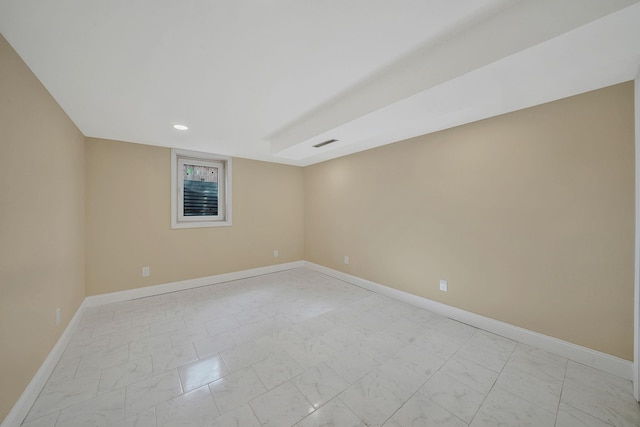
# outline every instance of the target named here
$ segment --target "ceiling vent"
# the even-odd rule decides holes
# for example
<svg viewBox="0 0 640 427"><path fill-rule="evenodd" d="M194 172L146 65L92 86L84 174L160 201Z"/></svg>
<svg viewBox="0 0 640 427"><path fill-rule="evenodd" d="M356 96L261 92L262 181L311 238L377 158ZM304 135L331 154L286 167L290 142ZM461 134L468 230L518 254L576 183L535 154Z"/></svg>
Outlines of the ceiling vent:
<svg viewBox="0 0 640 427"><path fill-rule="evenodd" d="M313 145L314 148L319 148L330 144L339 141L336 139L332 139Z"/></svg>

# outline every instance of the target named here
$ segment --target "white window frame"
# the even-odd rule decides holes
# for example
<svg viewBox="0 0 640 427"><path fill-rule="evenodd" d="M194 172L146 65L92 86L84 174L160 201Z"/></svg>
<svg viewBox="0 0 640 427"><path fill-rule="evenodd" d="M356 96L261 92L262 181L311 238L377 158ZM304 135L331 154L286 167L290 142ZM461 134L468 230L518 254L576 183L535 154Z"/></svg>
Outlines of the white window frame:
<svg viewBox="0 0 640 427"><path fill-rule="evenodd" d="M212 227L231 226L232 222L231 214L232 210L232 161L231 157L179 149L171 149L171 228L175 229L184 228ZM182 167L185 163L202 166L215 167L220 169L218 188L218 216L183 216L183 186L184 177L182 173Z"/></svg>

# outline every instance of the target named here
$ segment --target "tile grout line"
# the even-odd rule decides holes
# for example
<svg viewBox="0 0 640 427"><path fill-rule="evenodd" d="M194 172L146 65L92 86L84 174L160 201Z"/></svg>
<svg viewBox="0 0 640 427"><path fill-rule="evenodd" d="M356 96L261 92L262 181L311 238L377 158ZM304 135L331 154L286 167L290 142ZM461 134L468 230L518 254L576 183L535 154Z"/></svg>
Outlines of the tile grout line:
<svg viewBox="0 0 640 427"><path fill-rule="evenodd" d="M150 331L151 326L155 324L162 324L163 321L172 321L176 319L182 319L186 326L184 329L154 335L153 337L157 337L167 335L172 348L175 348L171 334L175 332L179 332L183 330L189 330L191 326L200 324L204 325L207 321L199 321L197 320L187 321L187 317L189 309L195 309L196 305L191 300L199 295L195 292L188 292L192 290L186 290L180 292L186 292L174 301L164 301L160 299L154 302L152 306L146 306L144 313L153 313L155 309L160 309L162 313L166 314L167 312L171 312L171 319L166 320L166 315L164 320L159 322L152 322L146 323L146 329ZM292 381L305 373L307 371L311 368L301 365L303 371L272 388L271 390L268 390L262 378L257 373L255 368L256 364L270 357L266 357L247 366L242 369L250 369L257 378L260 383L264 387L266 391L250 400L245 403L251 410L255 418L259 420L256 413L250 403L259 397L289 382L293 385L295 390L299 392L304 398L313 408L311 412L298 421L298 423L310 416L331 402L335 401L339 402L347 408L357 419L361 419L340 397L345 391L369 375L385 363L385 361L379 362L374 358L375 365L359 378L352 383L347 380L348 386L343 390L322 404L315 408L308 398ZM387 422L403 408L433 377L435 375L439 373L460 382L471 389L475 389L474 387L470 386L463 382L456 380L456 378L450 376L447 372L443 371L443 367L447 365L452 360L457 356L464 358L464 356L460 356L460 350L475 336L483 329L475 328L476 329L472 335L465 339L461 345L447 359L443 359L444 363L441 365L406 399L400 398L401 402L400 406L396 408L390 416L386 418L385 422ZM364 316L368 316L375 313L376 309L364 309L366 308L378 303L379 302L373 300L369 301L365 301L377 294L365 288L361 288L367 291L371 294L354 299L339 305L328 303L327 304L334 307L333 309L311 317L298 322L291 321L287 327L295 326L311 319L317 319L329 313L346 308L353 304L357 304L358 313ZM228 365L221 352L214 355L209 355L205 358L201 358L196 348L194 340L188 340L197 359L196 360L160 373L153 372L153 363L154 355L158 355L158 351L151 351L149 355L151 359L152 369L152 373L151 377L163 374L175 370L178 376L181 393L177 396L154 405L152 408L154 412L154 418L157 424L157 420L156 407L177 397L186 395L185 389L180 372L180 368L189 364L211 357L219 357L223 364L227 369L227 375L233 374ZM489 395L496 390L500 390L508 393L538 408L545 409L529 401L529 398L522 398L517 394L513 393L501 386L498 386L498 381L513 358L516 353L516 351L522 343L518 341L505 338L516 343L514 347L510 352L505 362L500 369L491 386L484 396L478 408L471 419L470 423L473 423L476 418L478 413L485 403ZM278 292L276 292L278 298L268 298L267 302L259 306L260 309L265 311L265 320L274 317L269 315L272 311L275 313L281 313L277 310L273 311L276 307L270 308L270 305L275 304L279 304L278 300L281 296L282 292L279 287L275 287ZM556 406L554 424L557 424L558 420L559 410L565 390L567 377L567 367L571 359L565 359L565 368L562 380L562 385L558 402ZM87 340L108 337L108 343L107 348L109 348L115 336L119 331L116 327L116 330L107 334L101 333L97 336L94 336L95 331L91 331L90 328L85 328L89 331ZM99 352L94 353L92 352L79 357L79 362L73 369L73 374L71 378L75 379L76 375L79 371L82 361L87 360ZM101 383L105 374L105 370L110 368L101 368L98 377L95 396L88 399L90 400L99 397L98 394ZM205 384L206 385L213 401L219 417L223 415L219 410L217 402L211 390L210 386L212 383L225 377L225 375L215 380ZM127 416L126 409L129 398L129 386L132 384L128 384L120 388L124 389L125 401L123 406L125 420ZM215 299L213 297L207 297L207 301L211 300L212 301L224 296L239 297L240 293L228 292L215 294ZM294 288L300 293L296 293L297 297L292 297L292 301L304 294L304 291L315 288L316 285L298 289L299 288ZM390 307L388 315L397 314L398 318L411 321L409 317L404 318L404 314L401 314L399 309L397 312L392 309L395 307ZM122 346L127 345L127 362L131 361L131 350L133 341L129 340ZM336 324L331 328L318 336L323 336L330 331L345 325L352 325L348 322L342 321L343 325ZM389 356L385 355L383 356L385 360L390 360L403 349L413 345L411 341L405 347ZM381 387L392 395L396 395L389 389L390 384L387 385L383 382L378 383ZM433 403L447 412L457 419L460 418L436 402L434 402L429 398ZM115 321L115 313L118 311L107 311L108 315L105 318L111 317L111 321ZM56 425L60 420L62 410L66 408L57 410L57 415L55 421ZM132 319L128 319L123 322L125 324L129 323L129 327L127 330L134 328ZM61 358L56 365L49 378L45 383L45 387L49 382L50 377L55 373L57 368L60 363ZM256 299L252 299L244 306L249 307L254 307ZM109 330L112 325L106 323L100 330L104 331ZM102 320L96 321L93 328L100 327ZM52 416L56 411L52 411L41 416L43 417ZM349 287L358 286L344 281L344 285ZM255 338L247 342L256 342L256 340L269 334L267 334ZM581 413L592 416L568 404L566 404ZM145 411L141 411L131 414L131 416L142 414ZM209 332L209 331L205 326L205 329L209 338L213 338ZM256 289L258 288L251 285L250 290ZM341 280L328 276L330 278L337 281ZM486 332L489 334L499 336L501 335ZM281 327L274 330L277 331L285 327ZM293 356L289 355L293 360L297 360ZM340 375L336 373L340 377L344 382L344 378ZM400 301L397 304L407 304ZM236 348L240 346L235 345L231 348ZM429 311L424 309L419 309L422 311ZM279 342L277 348L281 348ZM70 346L68 344L64 351ZM307 334L301 337L306 338ZM234 372L239 372L241 369L239 369ZM200 293L204 296L204 291ZM202 306L206 309L206 304ZM119 318L117 322L122 322ZM369 357L367 352L363 352ZM345 344L340 347L348 346ZM335 372L330 366L331 371ZM246 326L244 325L240 325L239 327ZM470 360L475 364L474 360ZM271 273L274 275L277 273ZM155 297L149 297L150 299ZM479 365L483 367L485 365ZM81 376L83 379L85 376ZM517 366L515 369L518 370ZM362 302L362 304L357 303Z"/></svg>
<svg viewBox="0 0 640 427"><path fill-rule="evenodd" d="M505 337L501 338L508 339L517 343L511 351L506 361L498 373L491 387L484 397L481 403L471 419L469 426L473 423L476 417L490 394L495 388L499 378L503 371L506 366L513 355L516 349L519 344L519 342L510 339ZM482 329L478 329L479 332Z"/></svg>

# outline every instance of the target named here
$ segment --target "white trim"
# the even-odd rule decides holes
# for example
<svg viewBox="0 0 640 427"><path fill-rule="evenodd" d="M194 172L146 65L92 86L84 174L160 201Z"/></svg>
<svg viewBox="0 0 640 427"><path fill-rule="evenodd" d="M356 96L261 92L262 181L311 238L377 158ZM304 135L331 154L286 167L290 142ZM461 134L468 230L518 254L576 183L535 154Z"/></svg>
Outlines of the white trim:
<svg viewBox="0 0 640 427"><path fill-rule="evenodd" d="M552 352L572 360L607 372L623 378L631 380L633 375L633 363L623 359L574 344L467 311L402 291L313 263L305 261L305 267L369 290L430 311L499 335Z"/></svg>
<svg viewBox="0 0 640 427"><path fill-rule="evenodd" d="M177 160L177 185L177 198L178 201L177 206L178 224L191 221L198 222L224 222L226 214L226 181L227 183L226 165L227 161L215 159L197 159L179 156L178 155ZM204 216L190 216L184 215L184 185L186 181L183 173L184 167L189 165L205 167L209 169L215 169L217 174L218 209L216 215Z"/></svg>
<svg viewBox="0 0 640 427"><path fill-rule="evenodd" d="M86 306L86 298L78 309L51 351L8 414L0 425L0 427L19 427L27 415L56 366L68 344L76 328Z"/></svg>
<svg viewBox="0 0 640 427"><path fill-rule="evenodd" d="M635 224L634 285L634 352L633 375L633 391L635 399L640 401L640 68L634 83L634 96L635 100L634 105L635 139Z"/></svg>
<svg viewBox="0 0 640 427"><path fill-rule="evenodd" d="M285 263L211 276L123 291L86 297L61 336L20 397L1 424L0 427L19 427L31 408L62 355L85 309L106 304L168 293L293 269L305 267L369 290L428 310L496 334L558 354L567 358L630 380L635 376L634 363L616 357L483 316L437 302L306 261L296 261Z"/></svg>
<svg viewBox="0 0 640 427"><path fill-rule="evenodd" d="M232 226L232 157L226 156L192 151L173 148L171 151L171 226L172 229ZM178 210L178 158L185 157L195 160L212 160L224 162L224 185L222 189L224 200L223 204L224 214L224 220L220 220L180 221Z"/></svg>
<svg viewBox="0 0 640 427"><path fill-rule="evenodd" d="M157 285L110 293L92 296L88 296L85 301L87 307L92 307L112 303L153 296L173 292L226 282L267 274L288 270L296 268L304 267L304 261L296 261L285 263L245 270L198 278Z"/></svg>
<svg viewBox="0 0 640 427"><path fill-rule="evenodd" d="M291 262L228 273L135 289L86 297L61 336L20 397L0 425L0 427L19 427L28 413L61 357L86 307L93 307L106 304L151 296L236 280L298 268L304 267L304 261Z"/></svg>

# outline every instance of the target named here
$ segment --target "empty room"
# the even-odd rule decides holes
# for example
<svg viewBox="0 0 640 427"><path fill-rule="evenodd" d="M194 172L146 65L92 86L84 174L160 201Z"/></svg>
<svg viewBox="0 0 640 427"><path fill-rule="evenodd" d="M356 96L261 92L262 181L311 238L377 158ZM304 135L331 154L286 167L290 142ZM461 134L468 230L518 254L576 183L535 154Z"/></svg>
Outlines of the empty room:
<svg viewBox="0 0 640 427"><path fill-rule="evenodd" d="M188 0L182 1L0 0L0 427L329 427L503 426L508 427L640 426L640 149L640 0Z"/></svg>

